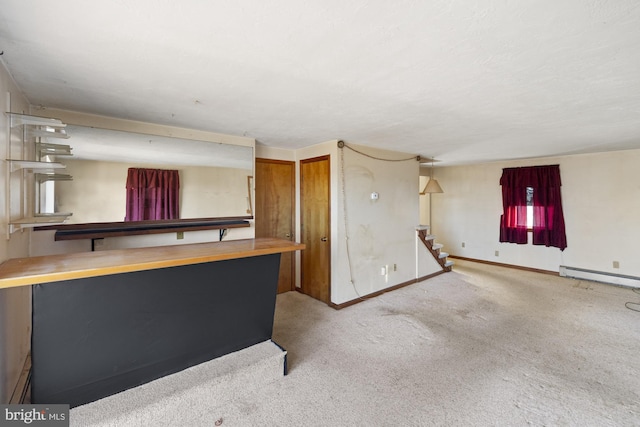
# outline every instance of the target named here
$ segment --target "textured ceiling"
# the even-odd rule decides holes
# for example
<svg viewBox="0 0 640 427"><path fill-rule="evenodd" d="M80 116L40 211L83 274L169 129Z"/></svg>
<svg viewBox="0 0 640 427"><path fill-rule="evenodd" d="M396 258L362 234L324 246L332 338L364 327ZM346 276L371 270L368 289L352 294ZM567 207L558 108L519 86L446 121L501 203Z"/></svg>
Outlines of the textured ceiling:
<svg viewBox="0 0 640 427"><path fill-rule="evenodd" d="M496 160L640 148L640 2L636 0L409 1L361 0L276 0L272 1L118 0L95 2L83 0L3 0L0 10L0 49L3 61L32 104L123 118L251 137L266 146L294 149L333 139L438 158L441 164L461 164Z"/></svg>

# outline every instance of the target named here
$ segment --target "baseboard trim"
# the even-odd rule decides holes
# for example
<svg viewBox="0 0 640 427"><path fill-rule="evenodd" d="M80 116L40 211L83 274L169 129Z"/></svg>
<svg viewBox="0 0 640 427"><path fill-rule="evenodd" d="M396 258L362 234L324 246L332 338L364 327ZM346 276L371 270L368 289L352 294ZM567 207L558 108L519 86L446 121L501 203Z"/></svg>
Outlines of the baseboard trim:
<svg viewBox="0 0 640 427"><path fill-rule="evenodd" d="M386 293L420 282L439 275L445 273L445 271L439 271L432 274L415 279L410 280L366 295L343 303L337 304L330 302L328 305L332 308L339 310L359 303L379 296Z"/></svg>
<svg viewBox="0 0 640 427"><path fill-rule="evenodd" d="M559 272L528 267L521 266L512 264L500 263L489 261L471 258L464 257L450 254L447 258L452 258L462 260L479 263L496 266L515 269L520 270L545 274L556 276L559 276Z"/></svg>
<svg viewBox="0 0 640 427"><path fill-rule="evenodd" d="M443 270L424 276L423 276L415 280L416 283L419 282L438 276L445 273L450 272L448 271Z"/></svg>

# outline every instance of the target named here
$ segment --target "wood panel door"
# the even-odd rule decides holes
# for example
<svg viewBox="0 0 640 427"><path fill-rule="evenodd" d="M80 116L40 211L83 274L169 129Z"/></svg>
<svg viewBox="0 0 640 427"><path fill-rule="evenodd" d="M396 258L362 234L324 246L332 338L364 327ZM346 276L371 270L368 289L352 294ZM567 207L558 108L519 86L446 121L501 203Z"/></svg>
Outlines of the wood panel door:
<svg viewBox="0 0 640 427"><path fill-rule="evenodd" d="M295 237L294 233L295 227L294 219L295 215L295 162L265 159L257 158L255 166L255 237L276 237L294 241ZM295 252L281 253L281 260L278 287L278 293L290 291L295 289Z"/></svg>
<svg viewBox="0 0 640 427"><path fill-rule="evenodd" d="M330 256L331 252L330 231L330 160L329 155L300 161L301 218L301 240L306 246L301 255L301 266L302 292L326 303L330 303Z"/></svg>

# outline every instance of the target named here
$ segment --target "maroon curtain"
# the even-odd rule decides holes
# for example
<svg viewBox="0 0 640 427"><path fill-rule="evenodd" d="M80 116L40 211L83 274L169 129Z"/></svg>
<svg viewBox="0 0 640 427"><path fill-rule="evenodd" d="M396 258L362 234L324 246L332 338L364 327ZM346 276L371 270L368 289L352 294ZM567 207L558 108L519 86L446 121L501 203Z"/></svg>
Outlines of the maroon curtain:
<svg viewBox="0 0 640 427"><path fill-rule="evenodd" d="M505 168L500 182L502 186L503 198L503 213L500 226L500 242L527 243L526 219L526 187L533 187L533 244L557 247L563 250L567 247L564 221L561 198L561 183L559 165L549 165L547 166L540 166L516 168Z"/></svg>
<svg viewBox="0 0 640 427"><path fill-rule="evenodd" d="M500 219L500 234L499 241L512 243L525 244L528 242L527 228L527 214L526 191L527 186L523 180L518 168L503 169L503 174L500 181L502 187L503 209L503 213Z"/></svg>
<svg viewBox="0 0 640 427"><path fill-rule="evenodd" d="M177 170L169 170L134 168L129 168L126 185L126 212L125 221L155 220L166 219L179 219L179 174Z"/></svg>

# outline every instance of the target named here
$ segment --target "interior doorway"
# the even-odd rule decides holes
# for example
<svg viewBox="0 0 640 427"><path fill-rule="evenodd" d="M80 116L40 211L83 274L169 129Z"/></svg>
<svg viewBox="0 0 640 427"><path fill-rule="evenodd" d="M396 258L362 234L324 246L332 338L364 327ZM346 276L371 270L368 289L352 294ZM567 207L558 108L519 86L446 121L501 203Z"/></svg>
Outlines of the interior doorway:
<svg viewBox="0 0 640 427"><path fill-rule="evenodd" d="M301 222L301 242L306 246L301 255L301 289L303 293L326 303L330 303L330 258L331 252L330 229L330 155L300 160Z"/></svg>
<svg viewBox="0 0 640 427"><path fill-rule="evenodd" d="M295 215L295 162L256 158L255 165L255 237L275 237L295 241L295 225L294 221ZM281 254L281 260L278 287L278 293L290 291L295 289L295 252L286 252Z"/></svg>

